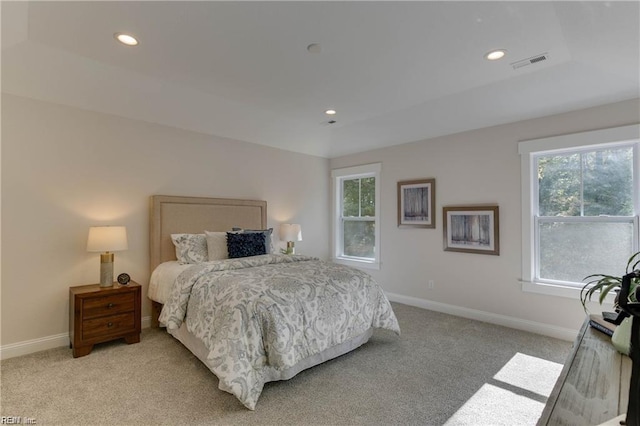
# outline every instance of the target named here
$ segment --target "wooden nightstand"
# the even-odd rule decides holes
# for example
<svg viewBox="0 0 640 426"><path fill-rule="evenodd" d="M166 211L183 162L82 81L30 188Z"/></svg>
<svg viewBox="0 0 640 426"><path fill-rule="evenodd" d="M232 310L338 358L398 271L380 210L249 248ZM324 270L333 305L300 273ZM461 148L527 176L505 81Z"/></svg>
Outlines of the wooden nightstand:
<svg viewBox="0 0 640 426"><path fill-rule="evenodd" d="M80 357L90 354L94 344L122 338L129 344L140 342L141 322L141 286L131 280L128 285L124 286L114 283L113 287L101 288L98 284L70 287L69 294L70 341L74 357Z"/></svg>

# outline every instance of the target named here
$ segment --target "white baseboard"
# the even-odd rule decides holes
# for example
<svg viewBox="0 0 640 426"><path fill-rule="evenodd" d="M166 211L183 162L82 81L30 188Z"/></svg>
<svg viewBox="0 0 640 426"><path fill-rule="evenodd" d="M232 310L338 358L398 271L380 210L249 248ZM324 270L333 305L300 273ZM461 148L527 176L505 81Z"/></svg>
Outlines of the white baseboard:
<svg viewBox="0 0 640 426"><path fill-rule="evenodd" d="M141 322L141 328L143 329L152 327L151 326L151 316L145 316L147 317L142 317Z"/></svg>
<svg viewBox="0 0 640 426"><path fill-rule="evenodd" d="M574 341L579 330L570 329L498 314L466 308L423 299L386 292L387 297L390 301L448 314L503 326L548 336L568 341Z"/></svg>
<svg viewBox="0 0 640 426"><path fill-rule="evenodd" d="M69 346L70 342L69 337L69 333L63 333L57 335L49 336L42 338L25 341L6 345L0 346L0 359L6 359L24 355L44 350L65 346Z"/></svg>
<svg viewBox="0 0 640 426"><path fill-rule="evenodd" d="M63 333L55 335L16 343L0 346L0 360L29 354L45 350L66 346L68 347L70 343L69 333ZM141 318L141 328L149 328L151 324L151 316Z"/></svg>
<svg viewBox="0 0 640 426"><path fill-rule="evenodd" d="M462 307L391 293L386 293L390 301L471 319L490 323L570 341L574 341L578 330L569 329L507 316ZM56 335L0 346L0 359L7 359L40 351L69 345L69 333L63 333ZM151 316L142 317L141 325L143 329L151 327Z"/></svg>

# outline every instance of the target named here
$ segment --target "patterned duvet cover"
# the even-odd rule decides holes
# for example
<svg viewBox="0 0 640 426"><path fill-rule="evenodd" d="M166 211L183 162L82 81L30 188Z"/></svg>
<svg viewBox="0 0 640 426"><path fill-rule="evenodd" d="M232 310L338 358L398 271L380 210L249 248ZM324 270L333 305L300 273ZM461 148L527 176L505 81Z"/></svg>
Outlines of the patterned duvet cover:
<svg viewBox="0 0 640 426"><path fill-rule="evenodd" d="M161 313L160 320L169 330L179 328L184 321L188 331L201 340L209 352L206 363L219 379L219 389L232 393L248 408L254 410L265 383L278 377L278 372L289 369L307 358L361 336L372 328L384 328L400 334L400 330L393 310L382 290L369 275L356 269L305 256L263 255L253 257L201 263L189 268L179 276Z"/></svg>

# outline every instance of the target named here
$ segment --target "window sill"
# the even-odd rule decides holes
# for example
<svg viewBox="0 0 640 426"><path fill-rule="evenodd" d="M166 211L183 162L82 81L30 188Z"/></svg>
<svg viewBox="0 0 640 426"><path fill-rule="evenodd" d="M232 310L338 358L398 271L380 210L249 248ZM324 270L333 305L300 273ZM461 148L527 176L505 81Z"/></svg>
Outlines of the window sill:
<svg viewBox="0 0 640 426"><path fill-rule="evenodd" d="M571 286L567 286L556 284L521 281L523 291L526 292L541 294L555 296L569 298L573 299L579 302L581 289ZM614 301L614 295L609 293L605 299L604 304L609 305L613 305ZM594 295L593 301L598 302L598 295Z"/></svg>
<svg viewBox="0 0 640 426"><path fill-rule="evenodd" d="M349 258L340 258L338 257L331 260L336 263L354 267L358 268L369 269L380 270L380 263L378 262L361 260L357 260Z"/></svg>

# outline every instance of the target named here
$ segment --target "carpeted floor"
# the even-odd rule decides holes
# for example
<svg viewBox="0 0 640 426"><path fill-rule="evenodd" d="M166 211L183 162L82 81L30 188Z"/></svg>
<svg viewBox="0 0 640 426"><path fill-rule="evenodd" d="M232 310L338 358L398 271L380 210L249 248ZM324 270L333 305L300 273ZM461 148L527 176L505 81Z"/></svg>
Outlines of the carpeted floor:
<svg viewBox="0 0 640 426"><path fill-rule="evenodd" d="M37 425L56 424L74 425L121 424L177 424L354 425L535 425L571 347L568 342L398 304L393 304L403 333L400 338L387 331L376 331L370 342L353 352L303 372L289 381L267 383L255 411L249 411L231 395L217 389L218 380L199 360L163 330L144 329L141 343L128 345L121 341L97 345L89 356L74 359L69 348L59 348L1 361L0 415L34 418Z"/></svg>

